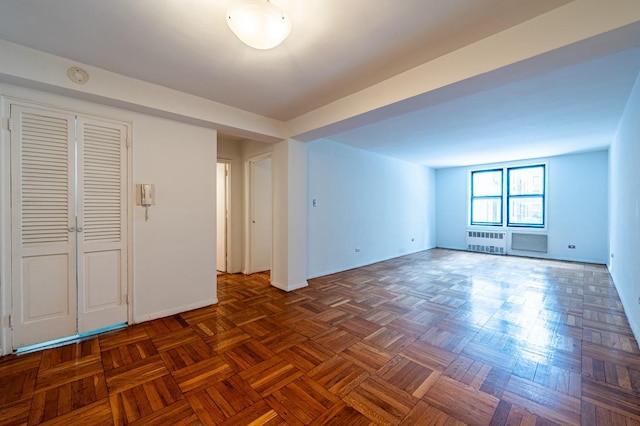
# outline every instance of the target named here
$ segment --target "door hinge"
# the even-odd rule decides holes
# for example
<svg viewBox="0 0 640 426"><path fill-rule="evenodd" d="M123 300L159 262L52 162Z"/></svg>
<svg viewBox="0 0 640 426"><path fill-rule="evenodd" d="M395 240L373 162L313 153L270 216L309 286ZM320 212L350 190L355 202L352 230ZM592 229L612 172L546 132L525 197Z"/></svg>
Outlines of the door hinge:
<svg viewBox="0 0 640 426"><path fill-rule="evenodd" d="M13 129L13 119L9 118L7 120L7 129L8 131L12 131Z"/></svg>
<svg viewBox="0 0 640 426"><path fill-rule="evenodd" d="M12 314L9 314L8 317L9 328L13 328L13 318Z"/></svg>
<svg viewBox="0 0 640 426"><path fill-rule="evenodd" d="M121 299L121 304L126 305L128 304L128 294L123 294Z"/></svg>

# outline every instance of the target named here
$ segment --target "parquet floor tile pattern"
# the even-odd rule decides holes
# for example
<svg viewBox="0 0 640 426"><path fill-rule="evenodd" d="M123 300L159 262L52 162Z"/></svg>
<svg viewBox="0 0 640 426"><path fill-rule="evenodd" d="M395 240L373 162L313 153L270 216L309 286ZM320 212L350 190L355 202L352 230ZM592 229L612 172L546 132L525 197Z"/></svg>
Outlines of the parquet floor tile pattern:
<svg viewBox="0 0 640 426"><path fill-rule="evenodd" d="M287 294L270 286L268 274L218 276L219 304L141 324L70 345L0 360L0 425L50 424L234 425L640 425L640 352L606 267L599 265L496 256L435 249L308 281L310 286Z"/></svg>

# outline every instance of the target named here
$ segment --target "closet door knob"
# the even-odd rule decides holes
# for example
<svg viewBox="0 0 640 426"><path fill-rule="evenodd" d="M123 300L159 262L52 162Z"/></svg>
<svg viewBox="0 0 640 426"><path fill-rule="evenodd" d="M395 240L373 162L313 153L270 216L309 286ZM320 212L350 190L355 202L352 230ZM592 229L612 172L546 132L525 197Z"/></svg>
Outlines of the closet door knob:
<svg viewBox="0 0 640 426"><path fill-rule="evenodd" d="M83 232L83 228L82 227L78 227L77 230L79 232Z"/></svg>
<svg viewBox="0 0 640 426"><path fill-rule="evenodd" d="M68 227L68 231L70 232L74 232L75 231L75 227Z"/></svg>

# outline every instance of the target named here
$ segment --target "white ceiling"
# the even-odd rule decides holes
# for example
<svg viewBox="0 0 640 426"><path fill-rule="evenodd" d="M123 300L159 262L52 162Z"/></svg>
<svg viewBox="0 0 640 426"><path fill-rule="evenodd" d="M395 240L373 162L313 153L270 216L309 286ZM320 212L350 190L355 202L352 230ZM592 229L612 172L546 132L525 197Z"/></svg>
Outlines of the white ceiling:
<svg viewBox="0 0 640 426"><path fill-rule="evenodd" d="M225 22L225 11L231 0L0 0L0 38L5 40L128 76L196 95L285 122L421 64L571 2L567 0L403 0L389 1L353 0L272 0L290 15L294 30L281 46L265 52L245 47L230 31ZM496 151L504 160L607 147L640 66L638 50L630 51L524 80L418 109L329 137L334 140L383 154L438 167L497 160Z"/></svg>
<svg viewBox="0 0 640 426"><path fill-rule="evenodd" d="M525 159L607 148L613 139L630 92L640 71L640 49L631 49L623 52L560 69L520 81L452 100L331 136L331 140L412 162L418 162L437 168Z"/></svg>

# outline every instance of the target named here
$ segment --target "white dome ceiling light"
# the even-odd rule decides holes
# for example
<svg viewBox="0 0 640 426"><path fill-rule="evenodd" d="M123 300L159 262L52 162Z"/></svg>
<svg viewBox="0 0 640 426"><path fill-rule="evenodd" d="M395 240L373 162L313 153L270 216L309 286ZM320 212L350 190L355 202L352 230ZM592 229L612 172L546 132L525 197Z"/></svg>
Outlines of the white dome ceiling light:
<svg viewBox="0 0 640 426"><path fill-rule="evenodd" d="M239 0L232 3L227 12L227 23L236 36L243 42L252 48L265 50L273 48L277 46L285 40L291 31L291 22L288 16L279 8L267 0Z"/></svg>

